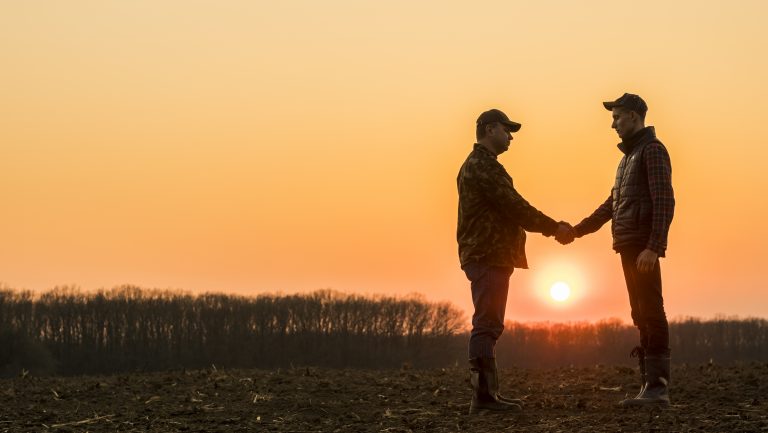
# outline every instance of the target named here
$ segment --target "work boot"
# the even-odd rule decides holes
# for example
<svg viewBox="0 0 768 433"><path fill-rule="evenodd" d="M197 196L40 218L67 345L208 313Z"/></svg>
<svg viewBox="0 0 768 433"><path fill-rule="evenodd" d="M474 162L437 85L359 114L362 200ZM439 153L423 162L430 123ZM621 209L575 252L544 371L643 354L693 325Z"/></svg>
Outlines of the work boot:
<svg viewBox="0 0 768 433"><path fill-rule="evenodd" d="M638 359L640 373L641 379L640 383L641 385L640 389L638 393L635 397L622 400L619 404L623 406L627 405L629 400L637 399L641 396L644 390L647 379L646 369L645 362L645 349L640 346L636 346L630 353L630 358L637 357Z"/></svg>
<svg viewBox="0 0 768 433"><path fill-rule="evenodd" d="M502 395L499 391L499 378L497 364L495 358L488 358L491 365L491 372L492 380L490 380L491 393L496 396L499 401L510 404L515 404L522 407L523 403L522 400L518 399L509 398Z"/></svg>
<svg viewBox="0 0 768 433"><path fill-rule="evenodd" d="M621 404L626 407L651 406L657 406L668 407L670 404L668 389L670 381L670 356L663 356L647 355L645 358L647 378L645 385L641 393L636 398L624 400Z"/></svg>
<svg viewBox="0 0 768 433"><path fill-rule="evenodd" d="M470 361L470 380L473 390L473 394L470 406L469 415L491 411L492 412L520 412L521 408L518 404L506 403L499 400L496 393L497 387L497 380L495 372L495 358L472 358Z"/></svg>

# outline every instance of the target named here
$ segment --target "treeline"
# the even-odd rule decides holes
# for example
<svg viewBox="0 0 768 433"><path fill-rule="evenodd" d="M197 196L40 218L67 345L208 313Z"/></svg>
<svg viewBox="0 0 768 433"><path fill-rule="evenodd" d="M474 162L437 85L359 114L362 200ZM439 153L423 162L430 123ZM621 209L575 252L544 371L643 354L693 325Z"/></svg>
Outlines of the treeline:
<svg viewBox="0 0 768 433"><path fill-rule="evenodd" d="M500 364L507 366L515 365L526 367L550 367L574 365L578 366L600 364L637 364L629 356L631 349L638 344L639 334L635 327L628 325L617 319L611 319L593 323L508 323L497 345L497 357ZM768 362L768 320L755 318L744 319L730 318L719 318L703 321L694 317L670 322L670 346L674 363L726 363L755 361Z"/></svg>
<svg viewBox="0 0 768 433"><path fill-rule="evenodd" d="M181 292L149 290L128 286L87 294L71 288L59 288L40 294L24 291L0 290L0 375L16 375L24 369L36 374L84 374L208 367L212 365L222 368L268 368L311 365L329 367L394 368L407 364L417 367L440 367L466 364L468 335L465 315L451 304L428 302L422 297L368 297L324 291L298 295L263 295L252 297L216 294L193 295ZM602 364L634 364L627 355L638 339L636 329L616 319L592 323L508 323L496 349L500 366L541 367ZM689 319L673 322L670 329L674 363L768 361L768 321L761 319L719 319L704 321Z"/></svg>
<svg viewBox="0 0 768 433"><path fill-rule="evenodd" d="M450 354L446 341L452 339L465 322L462 312L447 303L433 303L416 296L405 298L350 295L325 290L303 295L263 295L252 297L217 294L194 295L172 291L145 290L132 286L87 294L71 288L60 288L38 295L28 291L0 290L0 373L15 374L21 369L46 373L72 374L180 368L227 367L271 367L293 365L319 365L335 367L385 367L404 363L427 364Z"/></svg>

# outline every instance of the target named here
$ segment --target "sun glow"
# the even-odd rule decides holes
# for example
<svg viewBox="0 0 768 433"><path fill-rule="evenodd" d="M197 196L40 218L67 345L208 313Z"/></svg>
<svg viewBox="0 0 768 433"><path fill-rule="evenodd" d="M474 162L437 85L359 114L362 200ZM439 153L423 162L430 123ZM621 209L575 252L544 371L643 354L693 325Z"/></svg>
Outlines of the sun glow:
<svg viewBox="0 0 768 433"><path fill-rule="evenodd" d="M555 301L562 302L566 300L570 297L571 291L569 285L563 282L557 282L551 286L550 291L550 295Z"/></svg>
<svg viewBox="0 0 768 433"><path fill-rule="evenodd" d="M535 295L542 304L553 311L561 311L572 310L580 305L585 296L585 287L589 286L583 271L586 267L578 258L562 257L553 257L536 269L533 282L535 289Z"/></svg>

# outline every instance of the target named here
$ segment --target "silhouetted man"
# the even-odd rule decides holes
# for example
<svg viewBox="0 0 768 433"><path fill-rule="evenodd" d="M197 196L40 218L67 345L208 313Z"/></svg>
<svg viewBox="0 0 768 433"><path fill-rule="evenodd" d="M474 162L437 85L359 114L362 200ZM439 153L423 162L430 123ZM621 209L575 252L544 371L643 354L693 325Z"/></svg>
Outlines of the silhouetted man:
<svg viewBox="0 0 768 433"><path fill-rule="evenodd" d="M461 266L470 282L474 309L469 345L470 376L473 392L469 414L485 411L521 411L520 400L508 399L499 395L498 376L495 355L495 345L504 328L504 320L509 281L514 268L527 268L525 249L526 230L550 236L558 232L558 236L568 238L573 228L565 223L558 223L533 207L515 190L511 177L497 160L497 156L509 149L512 133L518 131L522 125L512 121L501 111L494 109L481 113L476 122L477 142L459 171L457 182L459 197L457 237Z"/></svg>
<svg viewBox="0 0 768 433"><path fill-rule="evenodd" d="M667 149L656 136L654 126L644 126L647 104L637 95L626 93L617 100L603 103L604 107L612 112L613 126L622 141L617 145L624 155L619 164L611 195L594 213L575 226L574 234L578 237L595 232L608 221L612 220L613 248L620 254L631 306L631 316L640 333L640 345L630 353L639 357L641 376L641 390L637 396L620 402L624 406L651 405L669 406L670 356L668 324L663 304L661 272L658 258L665 256L669 226L673 218L675 201L671 181L671 164Z"/></svg>

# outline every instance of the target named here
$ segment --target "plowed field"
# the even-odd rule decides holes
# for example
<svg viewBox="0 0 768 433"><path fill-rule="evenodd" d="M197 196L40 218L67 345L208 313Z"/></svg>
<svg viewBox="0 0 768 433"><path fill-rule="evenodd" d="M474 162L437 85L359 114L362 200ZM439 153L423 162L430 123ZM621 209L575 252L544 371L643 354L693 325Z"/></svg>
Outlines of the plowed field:
<svg viewBox="0 0 768 433"><path fill-rule="evenodd" d="M272 370L226 370L182 371L60 378L23 377L0 380L0 432L391 432L583 432L768 432L768 363L725 367L716 365L678 366L673 367L672 408L627 410L616 407L616 402L639 389L637 371L626 367L602 366L545 370L503 369L501 385L506 395L525 399L523 414L467 416L470 393L466 368L425 370L408 369L384 371L303 368Z"/></svg>

